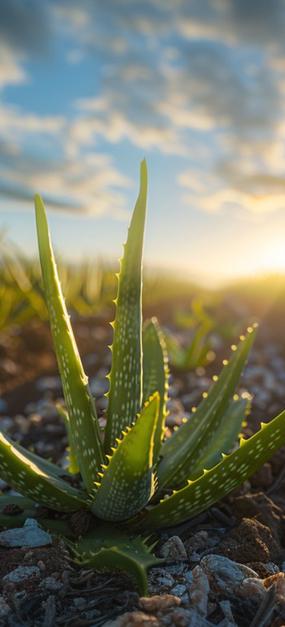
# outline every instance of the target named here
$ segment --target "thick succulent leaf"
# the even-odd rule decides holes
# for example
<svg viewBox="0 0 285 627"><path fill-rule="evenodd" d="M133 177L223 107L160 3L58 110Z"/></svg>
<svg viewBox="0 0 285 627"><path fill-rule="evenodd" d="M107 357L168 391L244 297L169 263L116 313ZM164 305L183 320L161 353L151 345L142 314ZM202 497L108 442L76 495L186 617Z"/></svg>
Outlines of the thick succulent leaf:
<svg viewBox="0 0 285 627"><path fill-rule="evenodd" d="M76 344L62 293L51 243L44 206L40 197L36 196L35 201L38 238L41 264L45 294L50 320L52 334L64 392L77 459L86 489L92 494L97 472L104 460L101 442L99 435L99 427L94 402L88 386L88 380L84 372Z"/></svg>
<svg viewBox="0 0 285 627"><path fill-rule="evenodd" d="M122 439L118 441L118 446L112 452L108 466L103 466L101 480L91 509L98 517L107 520L120 521L130 518L143 508L152 496L154 490L153 459L154 437L158 418L160 401L159 394L155 393L144 406L135 423L123 435Z"/></svg>
<svg viewBox="0 0 285 627"><path fill-rule="evenodd" d="M178 491L174 491L172 495L163 499L160 503L150 508L143 519L144 528L153 529L163 527L169 527L180 523L202 512L241 484L259 469L285 442L285 410L269 423L261 423L261 428L254 436L245 440L241 437L240 447L229 455L224 455L222 461L210 470L205 470L202 476L194 481L189 480L187 485Z"/></svg>
<svg viewBox="0 0 285 627"><path fill-rule="evenodd" d="M154 461L157 461L164 432L165 419L167 414L166 409L166 405L168 397L168 379L169 373L166 346L164 338L156 318L153 318L145 324L143 330L143 398L144 402L157 390L160 395L160 401L159 416L154 441Z"/></svg>
<svg viewBox="0 0 285 627"><path fill-rule="evenodd" d="M56 403L56 407L59 414L63 419L66 427L68 442L67 452L68 470L69 474L79 474L80 470L77 460L76 453L76 448L75 443L73 440L73 435L69 417L68 413L64 407L60 403Z"/></svg>
<svg viewBox="0 0 285 627"><path fill-rule="evenodd" d="M235 389L246 361L255 336L255 330L249 326L247 337L243 338L238 347L233 347L234 351L229 362L226 361L220 375L196 410L186 422L166 440L161 449L162 458L157 471L160 490L169 486L173 488L181 484L185 479L185 474L189 477L188 471L190 464L194 471L200 455L206 448L219 427L225 413L233 396Z"/></svg>
<svg viewBox="0 0 285 627"><path fill-rule="evenodd" d="M25 456L30 462L34 463L46 474L56 477L63 477L64 473L64 470L52 462L41 457L35 453L31 451L26 449L21 445L17 442L15 442L5 433L5 440L10 443L17 452Z"/></svg>
<svg viewBox="0 0 285 627"><path fill-rule="evenodd" d="M132 537L130 533L104 523L104 526L100 526L85 536L75 545L70 545L73 551L77 562L88 568L90 567L100 570L122 570L128 573L136 582L140 595L146 594L147 590L147 572L149 568L161 564L163 560L156 558L151 552L151 548L144 539L139 536Z"/></svg>
<svg viewBox="0 0 285 627"><path fill-rule="evenodd" d="M195 464L195 476L199 476L205 468L209 469L218 463L222 458L222 454L225 454L229 452L237 441L242 429L242 425L249 410L250 401L247 399L240 398L231 402L229 407L225 413L221 422L217 430L212 437L205 449L201 451L199 458ZM185 478L186 480L188 476L194 477L194 469L193 469L190 461L188 473Z"/></svg>
<svg viewBox="0 0 285 627"><path fill-rule="evenodd" d="M116 302L116 309L115 322L113 323L114 333L112 349L112 365L109 377L110 381L108 396L107 421L105 440L105 450L108 452L125 427L132 423L141 406L142 400L142 258L143 242L146 208L147 184L147 172L145 160L141 163L140 180L140 190L129 228L127 241L124 247L124 253L122 258L118 280L118 292Z"/></svg>
<svg viewBox="0 0 285 627"><path fill-rule="evenodd" d="M16 490L20 493L46 506L59 511L75 511L79 509L88 507L88 500L84 493L74 488L68 483L56 476L49 474L33 461L23 452L24 448L20 451L3 433L0 433L0 476L4 480Z"/></svg>

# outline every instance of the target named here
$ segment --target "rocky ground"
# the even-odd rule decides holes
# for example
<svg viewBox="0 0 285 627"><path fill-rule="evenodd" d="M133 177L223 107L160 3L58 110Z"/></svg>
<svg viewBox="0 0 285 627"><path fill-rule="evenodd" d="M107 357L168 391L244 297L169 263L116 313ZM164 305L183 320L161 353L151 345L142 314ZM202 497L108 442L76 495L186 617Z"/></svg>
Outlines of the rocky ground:
<svg viewBox="0 0 285 627"><path fill-rule="evenodd" d="M161 567L152 569L149 574L149 598L139 598L131 581L125 576L112 573L103 574L77 567L72 561L65 543L43 531L33 519L27 520L23 528L0 532L0 573L1 579L0 626L98 626L167 625L181 627L218 625L222 627L246 626L257 627L281 626L285 624L285 447L239 490L197 518L161 534L156 552L166 560ZM65 465L66 434L64 425L55 408L54 401L61 398L60 380L57 375L47 327L35 323L23 329L13 329L0 338L1 428L26 447L32 447L39 454ZM245 431L249 434L256 430L260 420L267 421L285 407L285 349L269 337L266 327L261 326L259 337L242 381L241 391L248 390L254 397L251 415ZM106 381L105 376L110 366L110 354L106 347L110 340L110 329L103 316L95 320L76 324L76 333L86 370L91 378L91 386L97 400L100 417L104 420ZM210 383L210 378L228 352L217 336L214 340L218 357L208 370L200 369L193 373L172 372L168 424L170 429L188 415ZM2 480L0 487L3 494L11 493L9 487Z"/></svg>

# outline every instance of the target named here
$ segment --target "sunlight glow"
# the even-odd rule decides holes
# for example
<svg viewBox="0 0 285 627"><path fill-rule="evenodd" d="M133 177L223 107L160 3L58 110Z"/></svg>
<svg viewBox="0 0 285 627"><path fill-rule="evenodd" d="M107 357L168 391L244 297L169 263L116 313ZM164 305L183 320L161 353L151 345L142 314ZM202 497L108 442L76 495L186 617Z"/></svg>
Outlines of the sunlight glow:
<svg viewBox="0 0 285 627"><path fill-rule="evenodd" d="M262 270L269 271L285 271L285 251L284 242L278 241L271 241L267 249L265 249L260 266Z"/></svg>

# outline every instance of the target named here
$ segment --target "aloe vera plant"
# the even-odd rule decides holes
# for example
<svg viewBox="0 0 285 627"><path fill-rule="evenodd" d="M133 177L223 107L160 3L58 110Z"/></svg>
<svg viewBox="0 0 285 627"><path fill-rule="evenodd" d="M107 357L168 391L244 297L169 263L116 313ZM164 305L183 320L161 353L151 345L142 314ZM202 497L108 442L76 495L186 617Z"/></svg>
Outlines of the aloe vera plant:
<svg viewBox="0 0 285 627"><path fill-rule="evenodd" d="M83 564L99 569L124 569L135 578L141 592L146 592L147 569L159 561L152 552L156 530L178 524L206 509L240 484L258 469L285 441L285 410L248 440L240 437L238 448L232 449L239 436L247 405L246 399L236 398L235 391L257 330L250 326L237 347L233 345L230 360L224 362L222 370L196 410L171 437L165 438L168 379L167 355L163 336L155 319L142 324L142 255L147 193L147 169L144 161L141 165L140 190L130 225L119 272L115 319L113 327L112 363L108 396L107 423L104 438L100 432L96 409L76 345L62 294L50 238L44 206L40 197L36 196L36 218L40 256L45 294L55 349L62 381L66 407L65 418L69 435L73 462L80 471L81 481L78 488L70 485L57 465L43 459L9 439L4 433L0 433L0 476L23 496L9 498L23 510L18 518L21 525L25 514L37 515L36 503L61 513L71 513L86 510L92 521L89 531L77 541L71 542L72 534L66 516L42 519L42 524L68 537L76 559ZM9 517L5 513L6 497L0 497L0 524L9 525ZM13 516L11 521L14 526L17 517Z"/></svg>

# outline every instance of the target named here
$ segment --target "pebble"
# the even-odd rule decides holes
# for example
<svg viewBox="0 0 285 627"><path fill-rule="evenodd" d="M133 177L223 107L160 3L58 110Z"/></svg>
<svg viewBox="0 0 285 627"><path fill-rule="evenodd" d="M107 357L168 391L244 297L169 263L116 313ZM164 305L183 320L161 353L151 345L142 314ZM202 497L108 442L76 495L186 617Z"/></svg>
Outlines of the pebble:
<svg viewBox="0 0 285 627"><path fill-rule="evenodd" d="M236 624L232 613L231 604L229 600L223 600L219 602L219 604L224 614L224 616L227 622L227 627L235 627Z"/></svg>
<svg viewBox="0 0 285 627"><path fill-rule="evenodd" d="M104 379L95 378L97 379L92 379L90 382L90 388L93 395L94 396L102 396L108 391L109 383L108 385L108 380L103 378Z"/></svg>
<svg viewBox="0 0 285 627"><path fill-rule="evenodd" d="M185 573L185 579L187 583L192 583L193 581L193 574L191 570L190 570Z"/></svg>
<svg viewBox="0 0 285 627"><path fill-rule="evenodd" d="M156 612L168 610L170 608L181 605L181 599L173 594L164 594L162 595L155 595L151 597L141 597L139 601L139 606L143 611L152 612Z"/></svg>
<svg viewBox="0 0 285 627"><path fill-rule="evenodd" d="M28 579L35 576L40 576L40 571L38 567L34 566L20 566L15 569L11 571L6 575L3 577L3 581L5 581L11 583L19 583Z"/></svg>
<svg viewBox="0 0 285 627"><path fill-rule="evenodd" d="M38 547L52 544L52 538L50 534L40 528L36 520L27 518L22 528L15 528L0 532L0 545L7 547Z"/></svg>
<svg viewBox="0 0 285 627"><path fill-rule="evenodd" d="M207 617L208 607L208 599L210 588L208 578L206 574L200 566L196 566L192 572L193 577L193 581L190 586L189 591L190 599L191 603L196 609L199 614L203 617Z"/></svg>
<svg viewBox="0 0 285 627"><path fill-rule="evenodd" d="M258 576L252 569L236 563L226 557L214 554L203 557L200 563L200 566L207 575L212 588L227 594L234 594L237 588L238 588L245 577L252 576L258 578Z"/></svg>
<svg viewBox="0 0 285 627"><path fill-rule="evenodd" d="M133 612L128 612L120 616L114 620L108 621L101 626L104 627L145 627L149 626L154 627L161 627L162 623L156 617L148 615L146 613L139 611Z"/></svg>
<svg viewBox="0 0 285 627"><path fill-rule="evenodd" d="M264 564L265 569L267 570L267 576L269 576L280 572L278 565L273 562L268 562ZM282 571L282 568L281 569Z"/></svg>
<svg viewBox="0 0 285 627"><path fill-rule="evenodd" d="M207 531L203 530L202 530L200 531L199 531L191 537L185 542L185 545L188 555L192 557L191 553L195 552L195 553L200 550L200 551L206 548L208 544L208 535Z"/></svg>
<svg viewBox="0 0 285 627"><path fill-rule="evenodd" d="M285 573L278 573L269 577L268 577L263 580L264 587L267 589L274 585L275 589L275 593L276 595L275 600L278 605L283 620L285 616Z"/></svg>
<svg viewBox="0 0 285 627"><path fill-rule="evenodd" d="M139 603L140 611L128 612L120 616L117 619L106 622L103 627L144 627L150 624L152 627L171 626L207 627L210 623L200 621L197 615L198 623L192 610L187 610L180 607L181 600L173 595L157 595L152 597L144 597L140 598ZM153 615L154 611L158 616ZM194 617L195 621L193 622Z"/></svg>
<svg viewBox="0 0 285 627"><path fill-rule="evenodd" d="M46 566L44 562L41 560L40 559L37 563L37 565L42 572L44 572L46 570Z"/></svg>
<svg viewBox="0 0 285 627"><path fill-rule="evenodd" d="M174 595L181 598L187 590L187 588L185 584L177 584L172 588L171 593Z"/></svg>
<svg viewBox="0 0 285 627"><path fill-rule="evenodd" d="M182 541L179 536L172 536L160 547L160 553L163 558L169 559L182 560L187 559L187 553L184 545Z"/></svg>
<svg viewBox="0 0 285 627"><path fill-rule="evenodd" d="M7 431L13 427L13 419L9 416L4 415L6 416L1 416L1 430L6 431Z"/></svg>
<svg viewBox="0 0 285 627"><path fill-rule="evenodd" d="M149 577L150 583L152 588L155 589L163 588L167 587L168 588L172 588L175 584L175 580L172 575L172 574L168 572L169 571L162 567L160 568L155 568L151 569Z"/></svg>
<svg viewBox="0 0 285 627"><path fill-rule="evenodd" d="M56 391L61 389L61 382L60 377L56 376L51 376L47 377L42 377L36 381L36 387L39 391L43 391L50 390Z"/></svg>
<svg viewBox="0 0 285 627"><path fill-rule="evenodd" d="M236 595L247 598L258 597L262 599L265 593L265 589L262 580L255 578L245 578L241 583L239 587L236 591Z"/></svg>
<svg viewBox="0 0 285 627"><path fill-rule="evenodd" d="M166 564L165 569L167 572L175 577L179 576L184 574L186 566L183 560L179 562L171 564Z"/></svg>
<svg viewBox="0 0 285 627"><path fill-rule="evenodd" d="M40 588L43 588L51 592L54 592L59 590L63 587L63 583L59 581L54 577L50 576L44 579L40 584Z"/></svg>

